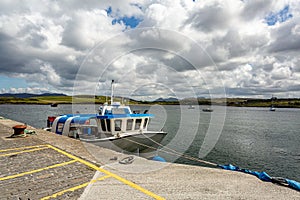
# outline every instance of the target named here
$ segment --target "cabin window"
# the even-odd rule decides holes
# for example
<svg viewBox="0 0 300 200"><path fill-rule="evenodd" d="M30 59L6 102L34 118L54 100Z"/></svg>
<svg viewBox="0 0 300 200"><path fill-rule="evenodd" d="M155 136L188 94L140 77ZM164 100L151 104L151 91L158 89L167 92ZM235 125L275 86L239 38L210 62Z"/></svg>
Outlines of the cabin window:
<svg viewBox="0 0 300 200"><path fill-rule="evenodd" d="M96 119L93 118L89 120L90 123L88 124L96 126L97 124L97 123Z"/></svg>
<svg viewBox="0 0 300 200"><path fill-rule="evenodd" d="M117 120L113 121L115 122L115 131L121 131L122 121L123 120Z"/></svg>
<svg viewBox="0 0 300 200"><path fill-rule="evenodd" d="M102 130L105 131L106 131L105 120L103 119L100 120Z"/></svg>
<svg viewBox="0 0 300 200"><path fill-rule="evenodd" d="M111 131L110 120L111 119L106 119L107 131L110 132Z"/></svg>
<svg viewBox="0 0 300 200"><path fill-rule="evenodd" d="M127 122L126 130L132 130L133 123L133 119L128 119Z"/></svg>
<svg viewBox="0 0 300 200"><path fill-rule="evenodd" d="M145 118L143 128L145 129L147 125L148 119L149 118Z"/></svg>
<svg viewBox="0 0 300 200"><path fill-rule="evenodd" d="M142 119L136 119L135 126L136 131L137 130L140 129Z"/></svg>
<svg viewBox="0 0 300 200"><path fill-rule="evenodd" d="M126 114L130 114L130 110L127 108L124 109L125 113Z"/></svg>
<svg viewBox="0 0 300 200"><path fill-rule="evenodd" d="M105 110L105 115L109 115L113 113L112 112L111 110Z"/></svg>
<svg viewBox="0 0 300 200"><path fill-rule="evenodd" d="M122 108L113 108L112 110L112 114L125 114L125 110Z"/></svg>

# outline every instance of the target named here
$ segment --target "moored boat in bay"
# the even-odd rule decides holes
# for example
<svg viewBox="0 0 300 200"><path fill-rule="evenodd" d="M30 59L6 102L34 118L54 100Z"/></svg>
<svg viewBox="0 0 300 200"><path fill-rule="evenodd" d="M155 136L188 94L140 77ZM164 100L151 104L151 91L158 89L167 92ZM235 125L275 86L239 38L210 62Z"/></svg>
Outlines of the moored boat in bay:
<svg viewBox="0 0 300 200"><path fill-rule="evenodd" d="M81 113L63 115L56 117L48 117L48 129L55 133L81 139L81 141L91 143L103 147L112 149L118 151L123 151L145 153L154 151L159 147L161 142L167 133L161 130L157 131L152 131L148 130L149 120L155 116L151 114L146 110L142 113L131 111L130 106L121 104L120 102L113 102L113 95L111 95L111 104L106 103L100 106L97 114L79 114ZM113 92L113 87L114 81L112 81L111 87Z"/></svg>

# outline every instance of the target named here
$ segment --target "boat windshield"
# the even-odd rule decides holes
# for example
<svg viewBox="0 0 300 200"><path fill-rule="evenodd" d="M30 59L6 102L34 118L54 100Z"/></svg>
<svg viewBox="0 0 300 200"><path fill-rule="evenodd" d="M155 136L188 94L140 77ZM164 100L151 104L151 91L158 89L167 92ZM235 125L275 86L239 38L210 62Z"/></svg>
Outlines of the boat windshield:
<svg viewBox="0 0 300 200"><path fill-rule="evenodd" d="M100 129L98 130L101 132L114 134L117 132L121 132L143 130L147 130L147 128L149 121L149 117L131 118L123 117L125 118L113 118L99 119L98 124Z"/></svg>
<svg viewBox="0 0 300 200"><path fill-rule="evenodd" d="M113 108L112 110L112 114L130 114L130 112L128 108Z"/></svg>

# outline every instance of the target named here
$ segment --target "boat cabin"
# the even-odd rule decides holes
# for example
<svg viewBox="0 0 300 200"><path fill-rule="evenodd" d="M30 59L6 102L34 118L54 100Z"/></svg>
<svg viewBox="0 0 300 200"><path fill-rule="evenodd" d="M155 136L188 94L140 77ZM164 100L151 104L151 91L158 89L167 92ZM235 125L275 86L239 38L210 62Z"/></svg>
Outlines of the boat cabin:
<svg viewBox="0 0 300 200"><path fill-rule="evenodd" d="M129 106L124 106L117 102L113 103L115 104L109 105L105 104L105 105L100 107L99 110L99 115L97 116L98 126L98 132L101 133L116 135L116 134L135 131L135 133L138 129L139 131L146 130L149 123L149 119L153 116L150 114L142 113L144 114L137 113L133 113L130 108Z"/></svg>
<svg viewBox="0 0 300 200"><path fill-rule="evenodd" d="M108 134L116 135L117 133L124 132L128 132L140 130L147 130L147 128L149 121L149 117L134 117L132 118L111 118L101 119L103 118L98 119L99 121L98 132ZM100 131L99 129L100 127Z"/></svg>
<svg viewBox="0 0 300 200"><path fill-rule="evenodd" d="M118 135L122 133L126 133L141 132L147 130L150 119L154 115L145 113L141 114L138 112L132 112L129 106L124 106L117 102L113 103L115 104L109 105L105 104L99 108L99 114L75 114L63 115L55 118L53 122L51 131L61 135L65 135L78 138L78 135L91 136L98 138L102 138L107 137L114 136Z"/></svg>

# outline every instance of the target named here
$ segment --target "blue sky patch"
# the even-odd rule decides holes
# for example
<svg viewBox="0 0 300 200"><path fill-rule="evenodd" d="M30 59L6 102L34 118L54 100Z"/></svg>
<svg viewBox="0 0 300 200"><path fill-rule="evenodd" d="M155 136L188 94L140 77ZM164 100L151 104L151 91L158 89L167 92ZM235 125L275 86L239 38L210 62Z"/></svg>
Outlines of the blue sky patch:
<svg viewBox="0 0 300 200"><path fill-rule="evenodd" d="M143 20L138 18L137 18L133 16L129 17L126 16L122 17L116 18L113 16L113 12L112 7L108 7L106 10L108 16L113 17L111 18L115 18L112 21L112 25L115 25L116 23L121 24L122 22L124 23L126 27L134 28L138 26L138 24Z"/></svg>
<svg viewBox="0 0 300 200"><path fill-rule="evenodd" d="M16 88L21 88L28 87L28 85L26 81L24 79L20 78L7 77L7 76L0 75L0 82L1 88L3 88L8 89L13 87Z"/></svg>
<svg viewBox="0 0 300 200"><path fill-rule="evenodd" d="M106 11L108 16L111 16L112 10L111 6L109 7L104 11Z"/></svg>
<svg viewBox="0 0 300 200"><path fill-rule="evenodd" d="M122 22L127 26L131 27L129 28L134 28L143 20L133 17L133 16L131 17L125 17L117 19L113 19L112 21L112 25L116 25L114 24L118 23L120 24Z"/></svg>
<svg viewBox="0 0 300 200"><path fill-rule="evenodd" d="M271 12L268 16L265 17L266 22L269 26L273 26L274 25L278 22L280 23L284 22L293 17L294 16L290 13L289 12L289 5L288 5L283 8L283 9L276 13Z"/></svg>

